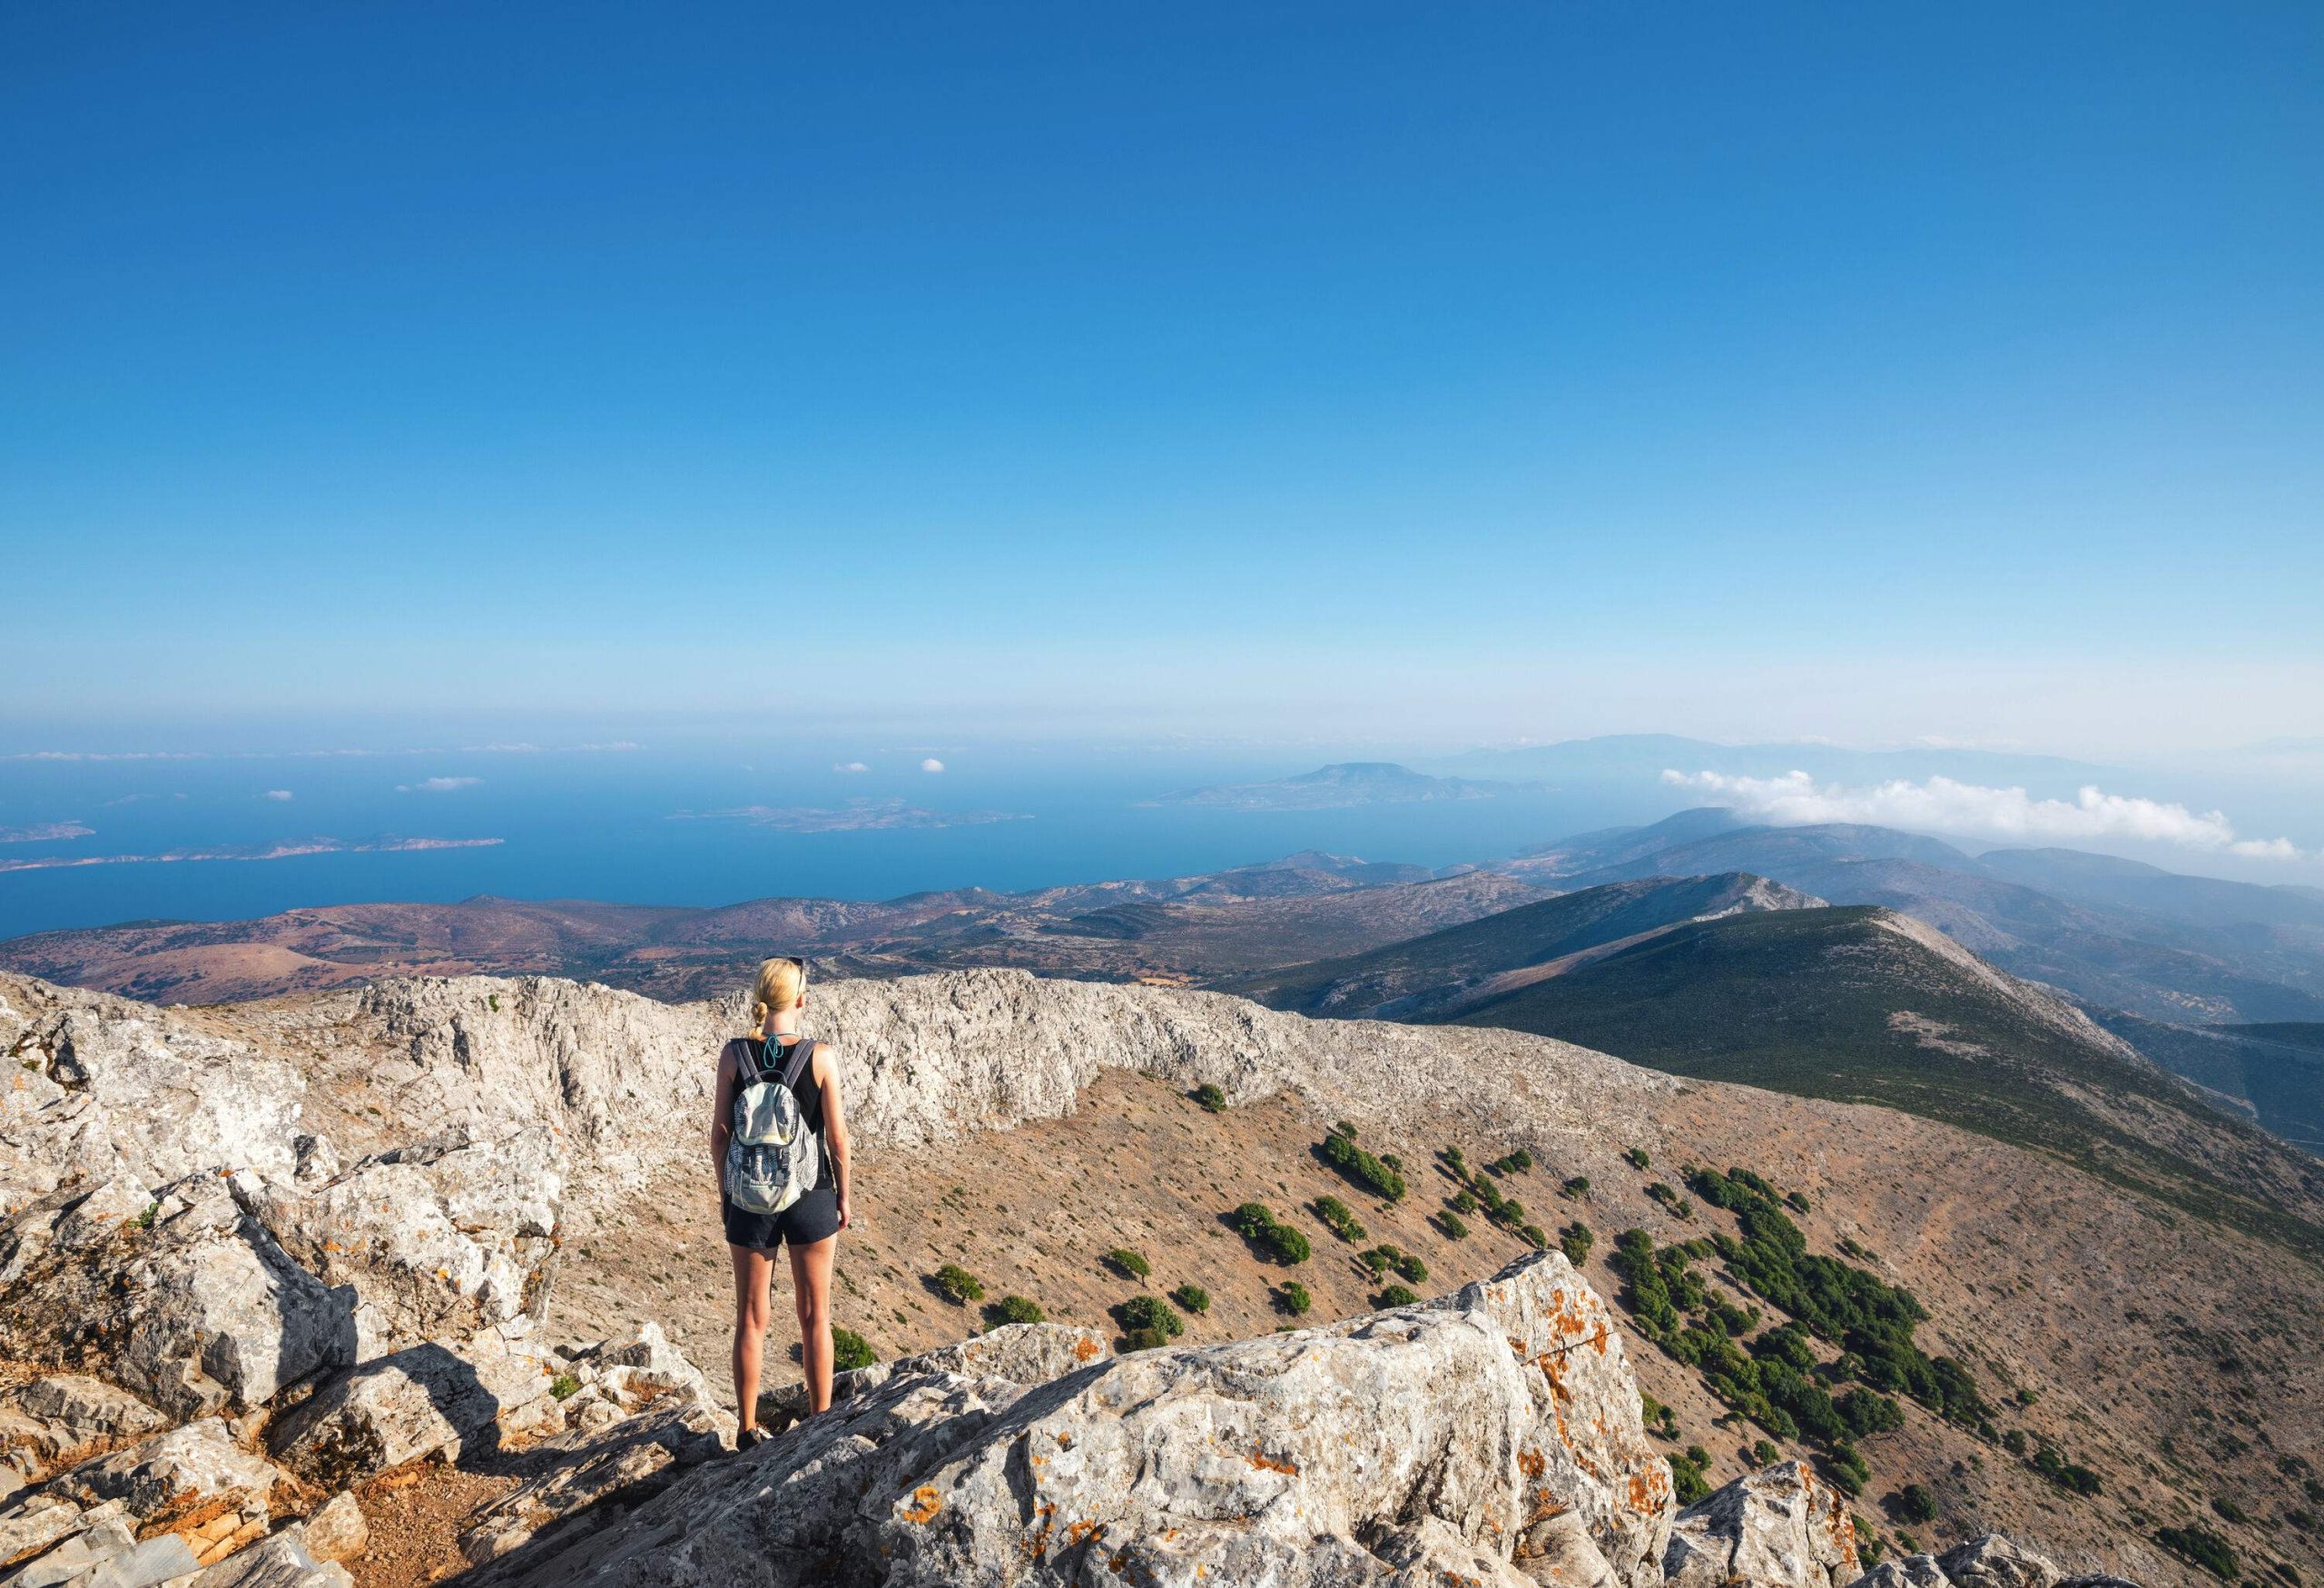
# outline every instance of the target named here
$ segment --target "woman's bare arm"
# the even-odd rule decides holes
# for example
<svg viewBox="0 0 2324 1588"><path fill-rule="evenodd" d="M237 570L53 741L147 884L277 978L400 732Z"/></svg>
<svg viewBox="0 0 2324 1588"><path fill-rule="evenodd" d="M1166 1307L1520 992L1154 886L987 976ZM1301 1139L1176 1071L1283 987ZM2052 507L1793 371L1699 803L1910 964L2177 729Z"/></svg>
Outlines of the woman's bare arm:
<svg viewBox="0 0 2324 1588"><path fill-rule="evenodd" d="M824 1139L832 1159L841 1228L847 1228L851 1221L850 1142L840 1089L836 1055L832 1044L818 1042L813 1058L813 1066L821 1094Z"/></svg>
<svg viewBox="0 0 2324 1588"><path fill-rule="evenodd" d="M714 1092L714 1111L709 1138L714 1173L720 1182L722 1197L725 1156L731 1131L732 1112L737 1078L734 1045L730 1043L722 1049Z"/></svg>

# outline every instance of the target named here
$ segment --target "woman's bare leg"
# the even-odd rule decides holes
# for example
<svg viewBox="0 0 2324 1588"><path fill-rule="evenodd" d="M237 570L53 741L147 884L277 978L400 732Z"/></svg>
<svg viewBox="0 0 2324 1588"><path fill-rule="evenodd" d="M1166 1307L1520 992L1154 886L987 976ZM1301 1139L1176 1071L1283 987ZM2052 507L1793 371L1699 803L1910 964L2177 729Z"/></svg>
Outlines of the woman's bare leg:
<svg viewBox="0 0 2324 1588"><path fill-rule="evenodd" d="M795 1303L801 1329L803 1370L808 1395L810 1415L824 1412L831 1404L833 1354L830 1316L829 1295L837 1236L802 1248L794 1244L789 1248Z"/></svg>
<svg viewBox="0 0 2324 1588"><path fill-rule="evenodd" d="M744 1432L755 1427L764 1335L769 1317L772 1262L767 1253L729 1245L735 1286L732 1368L737 1400L739 1428Z"/></svg>

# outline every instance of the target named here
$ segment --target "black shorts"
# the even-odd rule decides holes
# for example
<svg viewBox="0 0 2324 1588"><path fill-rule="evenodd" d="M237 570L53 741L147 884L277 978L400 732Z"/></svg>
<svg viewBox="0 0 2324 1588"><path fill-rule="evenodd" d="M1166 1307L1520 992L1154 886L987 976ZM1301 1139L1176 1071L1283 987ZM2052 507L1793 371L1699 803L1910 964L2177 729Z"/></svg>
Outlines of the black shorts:
<svg viewBox="0 0 2324 1588"><path fill-rule="evenodd" d="M769 1252L787 1240L794 1248L824 1240L836 1234L840 1227L836 1188L822 1187L804 1191L793 1205L777 1214L761 1214L740 1209L730 1201L722 1203L724 1238L729 1245Z"/></svg>

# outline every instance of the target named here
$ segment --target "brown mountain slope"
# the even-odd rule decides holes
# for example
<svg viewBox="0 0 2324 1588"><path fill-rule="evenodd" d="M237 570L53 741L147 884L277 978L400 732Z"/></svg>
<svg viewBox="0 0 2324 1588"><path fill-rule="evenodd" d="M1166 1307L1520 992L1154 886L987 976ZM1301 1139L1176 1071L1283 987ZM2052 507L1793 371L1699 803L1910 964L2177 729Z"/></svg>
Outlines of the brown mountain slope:
<svg viewBox="0 0 2324 1588"><path fill-rule="evenodd" d="M703 910L480 897L453 904L371 904L316 907L239 922L149 922L36 934L0 942L0 969L155 1001L198 1003L240 1001L349 984L386 974L554 974L593 980L667 999L721 995L742 983L771 945L816 957L846 974L891 975L929 969L1000 965L1097 979L1226 976L1293 961L1357 952L1542 897L1542 888L1485 871L1432 880L1417 869L1305 854L1282 863L1185 878L1077 885L1010 894L968 889L877 902L778 897Z"/></svg>

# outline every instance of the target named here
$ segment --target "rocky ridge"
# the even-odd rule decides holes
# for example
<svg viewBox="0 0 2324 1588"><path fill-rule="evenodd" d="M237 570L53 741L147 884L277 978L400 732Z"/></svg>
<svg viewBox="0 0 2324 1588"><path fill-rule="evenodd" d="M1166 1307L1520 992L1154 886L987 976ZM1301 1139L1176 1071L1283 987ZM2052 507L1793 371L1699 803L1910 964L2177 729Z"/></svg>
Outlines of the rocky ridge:
<svg viewBox="0 0 2324 1588"><path fill-rule="evenodd" d="M1783 1462L1675 1513L1669 1468L1647 1436L1620 1329L1596 1291L1561 1255L1538 1255L1440 1300L1241 1342L1111 1357L1088 1331L1031 1325L849 1377L833 1413L721 1461L732 1426L701 1375L648 1323L628 1338L551 1346L541 1327L568 1215L618 1199L699 1144L628 1127L636 1097L698 1114L709 1052L734 1011L667 1008L600 989L537 981L396 983L216 1018L0 979L0 1045L15 1064L0 1136L0 1584L342 1584L363 1546L347 1489L382 1474L521 1455L531 1475L467 1528L462 1545L483 1583L1128 1582L1718 1583L1841 1588L1861 1575L1848 1508L1808 1467ZM1102 1069L1133 1068L1249 1100L1294 1088L1373 1127L1443 1118L1443 1088L1396 1028L1318 1024L1219 997L975 974L821 989L818 1026L847 1047L861 1136L899 1149L1065 1113ZM1562 1044L1482 1031L1430 1035L1461 1058L1479 1112L1497 1095L1590 1128L1645 1134L1679 1084ZM2053 1588L2058 1569L2008 1545L2016 1577L1953 1553L1921 1569L1968 1587Z"/></svg>

